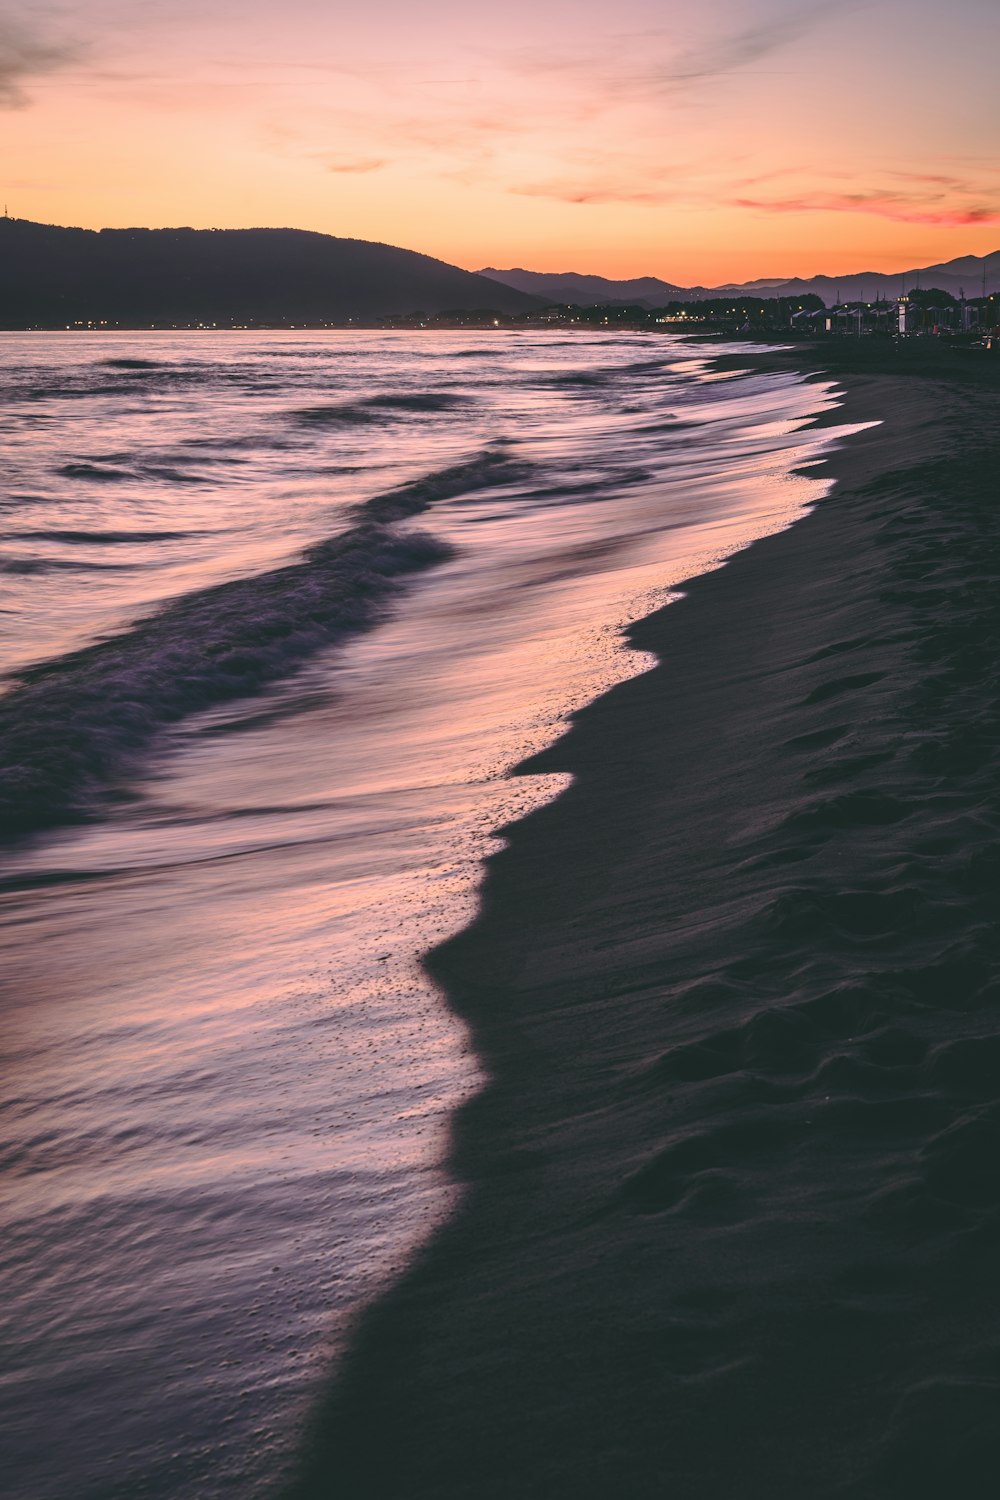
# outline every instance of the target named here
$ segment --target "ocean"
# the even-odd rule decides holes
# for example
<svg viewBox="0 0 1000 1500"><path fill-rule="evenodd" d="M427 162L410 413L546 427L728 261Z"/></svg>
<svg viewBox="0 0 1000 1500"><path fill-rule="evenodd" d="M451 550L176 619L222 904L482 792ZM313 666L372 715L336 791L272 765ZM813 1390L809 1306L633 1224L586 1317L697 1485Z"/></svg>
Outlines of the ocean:
<svg viewBox="0 0 1000 1500"><path fill-rule="evenodd" d="M0 776L5 1188L0 1239L3 1438L8 1493L16 1500L253 1496L271 1492L293 1461L311 1405L350 1339L353 1322L454 1206L459 1190L446 1171L449 1118L481 1083L480 1063L421 966L421 956L474 915L481 862L513 820L561 790L565 777L509 773L558 734L574 711L650 661L622 645L621 630L754 539L788 526L829 490L809 469L849 428L808 423L839 404L833 381L719 368L718 352L670 336L556 328L546 331L4 334L0 426L7 461L0 505Z"/></svg>

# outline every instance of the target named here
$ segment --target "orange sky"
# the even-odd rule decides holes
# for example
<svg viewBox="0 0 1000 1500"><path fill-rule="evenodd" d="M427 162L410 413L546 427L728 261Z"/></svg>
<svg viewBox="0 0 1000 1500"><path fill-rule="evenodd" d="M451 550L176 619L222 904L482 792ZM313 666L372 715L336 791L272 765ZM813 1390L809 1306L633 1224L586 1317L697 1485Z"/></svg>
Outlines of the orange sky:
<svg viewBox="0 0 1000 1500"><path fill-rule="evenodd" d="M513 0L489 9L453 0L372 0L352 7L335 0L182 0L81 0L75 4L0 0L0 193L14 216L79 225L294 226L405 245L462 265L656 275L685 284L800 274L900 269L1000 247L996 59L1000 52L1000 6L990 0L731 0Z"/></svg>

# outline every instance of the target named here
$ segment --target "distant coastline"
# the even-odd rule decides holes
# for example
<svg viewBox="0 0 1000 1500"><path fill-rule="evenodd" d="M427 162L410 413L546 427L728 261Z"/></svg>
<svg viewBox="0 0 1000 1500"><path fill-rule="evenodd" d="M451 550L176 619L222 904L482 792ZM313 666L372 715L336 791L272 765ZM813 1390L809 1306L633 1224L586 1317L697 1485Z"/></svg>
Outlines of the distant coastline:
<svg viewBox="0 0 1000 1500"><path fill-rule="evenodd" d="M679 286L650 277L617 282L601 277L489 269L476 273L399 247L291 229L201 230L187 229L76 229L0 217L0 329L7 331L303 330L528 327L558 323L678 331L676 323L728 335L776 333L800 338L824 332L897 332L895 306L903 296L922 311L912 330L965 334L995 329L1000 315L1000 252L887 275L769 279L712 288ZM836 312L838 326L827 328L824 309Z"/></svg>

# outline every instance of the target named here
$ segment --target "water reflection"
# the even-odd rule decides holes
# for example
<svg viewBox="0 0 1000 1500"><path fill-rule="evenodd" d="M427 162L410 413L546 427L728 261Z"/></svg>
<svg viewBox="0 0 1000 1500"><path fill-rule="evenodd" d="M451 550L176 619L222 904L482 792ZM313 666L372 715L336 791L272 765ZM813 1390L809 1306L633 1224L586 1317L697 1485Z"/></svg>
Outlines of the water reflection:
<svg viewBox="0 0 1000 1500"><path fill-rule="evenodd" d="M522 480L437 502L418 522L455 548L452 559L409 585L381 627L318 657L273 691L193 718L160 740L149 768L87 828L46 837L9 856L2 899L9 1170L3 1251L11 1492L35 1500L106 1495L221 1496L263 1493L290 1457L307 1403L349 1331L352 1315L448 1209L454 1192L441 1169L449 1111L478 1081L465 1037L421 975L420 952L468 919L490 833L559 788L559 778L505 778L504 771L555 733L569 711L644 663L618 647L618 626L662 601L680 581L798 514L824 487L791 472L837 434L801 431L806 415L835 402L831 390L782 375L715 381L705 356L646 337L500 335L478 351L457 335L224 339L63 340L48 386L77 394L45 398L42 452L20 428L12 387L2 418L17 433L21 484L47 493L50 537L41 542L32 507L15 508L7 545L77 559L59 531L145 525L184 534L156 551L157 578L139 563L94 585L84 571L16 602L36 655L122 627L169 591L267 566L341 525L357 500L504 438L526 464ZM135 454L156 425L164 463L183 444L202 444L241 477L180 487L170 480L94 484L83 498L58 468L66 454ZM445 389L468 399L399 409L400 422L296 424L282 414L327 401ZM80 392L111 351L199 372L155 389L99 391L88 418ZM21 390L51 358L23 340Z"/></svg>

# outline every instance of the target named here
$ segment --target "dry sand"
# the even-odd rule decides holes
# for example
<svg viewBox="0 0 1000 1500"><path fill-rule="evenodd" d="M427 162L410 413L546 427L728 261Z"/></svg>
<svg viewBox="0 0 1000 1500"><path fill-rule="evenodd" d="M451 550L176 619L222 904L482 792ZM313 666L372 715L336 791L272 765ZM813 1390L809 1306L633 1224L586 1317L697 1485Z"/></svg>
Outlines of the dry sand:
<svg viewBox="0 0 1000 1500"><path fill-rule="evenodd" d="M471 1031L494 1082L456 1121L453 1171L469 1185L464 1207L397 1288L366 1317L347 1368L316 1422L295 1500L506 1500L566 1496L749 1500L992 1495L1000 1460L1000 994L995 899L1000 877L1000 626L999 361L983 354L846 342L769 357L840 373L849 395L842 421L884 420L832 458L833 495L791 530L758 543L630 632L662 665L599 699L533 767L574 772L568 792L509 831L509 848L490 863L479 921L431 958L431 968Z"/></svg>

